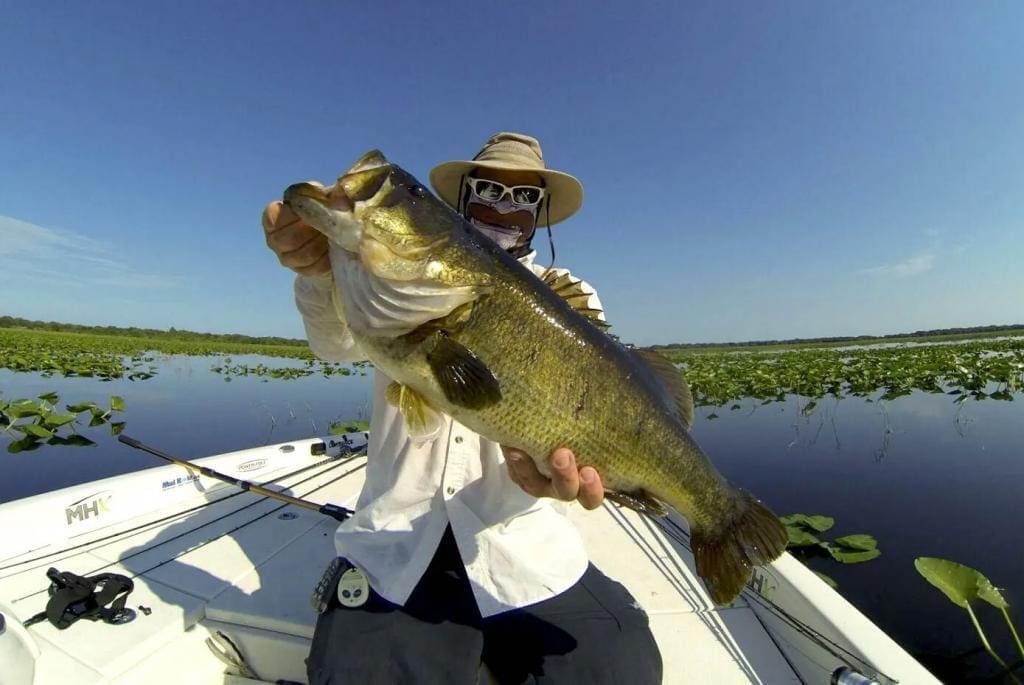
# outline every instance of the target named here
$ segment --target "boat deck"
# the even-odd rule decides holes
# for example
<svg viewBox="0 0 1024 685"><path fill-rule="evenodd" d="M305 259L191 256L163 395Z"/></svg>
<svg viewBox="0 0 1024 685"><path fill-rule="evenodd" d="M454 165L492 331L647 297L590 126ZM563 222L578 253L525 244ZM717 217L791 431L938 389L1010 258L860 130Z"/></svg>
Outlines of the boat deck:
<svg viewBox="0 0 1024 685"><path fill-rule="evenodd" d="M279 503L204 478L196 479L177 467L163 467L131 476L160 482L164 493L175 489L174 502L126 517L115 505L117 492L105 488L106 513L118 511L118 518L105 525L98 514L89 529L13 555L0 553L0 610L7 614L9 628L44 609L48 597L46 571L50 566L84 575L113 571L135 578L128 606L139 612L135 621L117 626L81 620L62 632L45 621L28 628L37 683L202 683L249 682L224 674L228 667L203 643L218 630L231 639L260 681L305 681L305 662L316 616L310 606L310 592L333 554L333 534L338 522L317 513ZM777 617L765 612L761 596L748 591L729 608L715 608L695 573L684 529L667 528L632 511L607 504L594 513L573 506L571 515L581 529L595 565L627 586L647 612L665 664L666 683L793 683L828 680L840 661L818 647L805 645L777 624ZM310 440L291 443L308 463L291 463L285 470L260 473L260 478L295 496L352 507L363 482L364 457L314 460L309 454ZM273 446L215 458L244 467L274 457ZM69 529L83 523L74 513L90 493L75 492L82 497L59 501ZM40 500L15 511L0 506L0 526L9 526L13 516L22 520L45 501Z"/></svg>

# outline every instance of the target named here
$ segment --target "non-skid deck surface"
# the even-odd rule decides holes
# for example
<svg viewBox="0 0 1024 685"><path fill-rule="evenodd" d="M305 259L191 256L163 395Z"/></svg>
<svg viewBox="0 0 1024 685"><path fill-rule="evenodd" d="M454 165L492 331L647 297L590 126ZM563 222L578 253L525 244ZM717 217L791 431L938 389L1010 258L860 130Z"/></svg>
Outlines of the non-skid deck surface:
<svg viewBox="0 0 1024 685"><path fill-rule="evenodd" d="M198 496L183 509L217 500L184 516L161 510L93 533L75 543L79 548L47 558L45 549L0 564L0 599L22 620L43 609L47 600L45 570L50 566L83 574L111 571L133 576L136 584L128 606L151 609L131 623L119 627L81 621L61 632L44 622L29 628L43 651L37 663L37 682L221 683L224 667L202 643L210 633L219 629L235 641L257 674L264 680L304 680L304 663L315 619L309 600L311 590L333 552L334 521L319 514L224 488ZM630 511L607 505L603 510L588 513L574 506L571 515L585 536L594 564L627 586L648 613L665 662L666 683L789 683L798 681L751 609L741 599L728 609L715 609L696 576L690 554L652 522ZM331 461L280 482L290 494L351 507L362 484L364 459Z"/></svg>

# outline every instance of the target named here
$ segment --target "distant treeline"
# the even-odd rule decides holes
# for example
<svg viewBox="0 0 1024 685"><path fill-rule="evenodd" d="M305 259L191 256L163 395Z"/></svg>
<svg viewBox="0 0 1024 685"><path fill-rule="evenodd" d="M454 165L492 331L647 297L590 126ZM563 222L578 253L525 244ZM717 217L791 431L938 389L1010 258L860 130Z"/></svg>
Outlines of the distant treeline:
<svg viewBox="0 0 1024 685"><path fill-rule="evenodd" d="M198 342L225 342L267 345L308 346L307 341L273 336L261 337L248 336L240 334L224 334L204 333L177 329L172 327L167 330L131 327L93 326L55 322L37 321L8 316L0 316L0 328L19 328L60 332L67 332L151 338Z"/></svg>
<svg viewBox="0 0 1024 685"><path fill-rule="evenodd" d="M657 349L678 349L712 347L739 347L778 346L843 343L855 344L869 341L884 340L896 340L931 337L965 335L981 335L1015 331L1024 331L1024 324L1010 324L925 330L903 333L882 335L841 336L741 342L707 343L674 343L652 346Z"/></svg>

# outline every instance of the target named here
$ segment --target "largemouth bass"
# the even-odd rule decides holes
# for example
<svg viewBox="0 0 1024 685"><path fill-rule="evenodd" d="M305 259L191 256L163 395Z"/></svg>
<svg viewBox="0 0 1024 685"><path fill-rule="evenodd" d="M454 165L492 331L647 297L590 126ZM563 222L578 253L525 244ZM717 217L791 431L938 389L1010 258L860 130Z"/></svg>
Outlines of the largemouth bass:
<svg viewBox="0 0 1024 685"><path fill-rule="evenodd" d="M688 519L697 570L716 604L731 603L750 578L752 567L770 562L784 550L788 537L775 515L753 497L728 485L690 435L693 401L680 371L663 357L627 348L601 330L576 304L582 299L571 283L552 278L545 283L400 168L375 151L365 155L330 188L304 182L288 187L283 199L302 219L328 237L336 286L335 299L361 351L382 372L394 380L387 397L400 408L412 437L425 440L437 434L443 412L490 440L531 454L542 472L549 473L546 457L560 445L572 449L580 466L591 465L599 472L608 498L649 514L665 514L669 505Z"/></svg>

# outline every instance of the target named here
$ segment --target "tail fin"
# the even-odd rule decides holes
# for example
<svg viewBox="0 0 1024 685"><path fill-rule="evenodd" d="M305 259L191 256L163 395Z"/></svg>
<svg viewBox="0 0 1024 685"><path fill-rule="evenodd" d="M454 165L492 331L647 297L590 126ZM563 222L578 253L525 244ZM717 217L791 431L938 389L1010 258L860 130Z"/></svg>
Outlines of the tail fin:
<svg viewBox="0 0 1024 685"><path fill-rule="evenodd" d="M714 602L718 605L726 605L732 602L751 578L752 567L767 564L779 556L786 548L788 537L784 527L770 510L748 493L741 491L737 493L735 514L731 520L715 530L701 530L695 527L692 533L692 547L698 573L703 580Z"/></svg>

